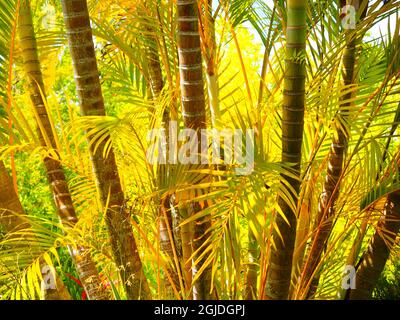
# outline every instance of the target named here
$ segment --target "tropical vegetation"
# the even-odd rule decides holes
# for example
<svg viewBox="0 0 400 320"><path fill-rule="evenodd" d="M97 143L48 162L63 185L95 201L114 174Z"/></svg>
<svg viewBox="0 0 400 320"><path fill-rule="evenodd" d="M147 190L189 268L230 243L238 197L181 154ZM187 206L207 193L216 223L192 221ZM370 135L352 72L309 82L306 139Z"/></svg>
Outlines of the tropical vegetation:
<svg viewBox="0 0 400 320"><path fill-rule="evenodd" d="M167 299L177 300L400 299L400 141L397 134L400 117L400 1L394 0L50 0L0 0L0 298L4 300L134 300Z"/></svg>

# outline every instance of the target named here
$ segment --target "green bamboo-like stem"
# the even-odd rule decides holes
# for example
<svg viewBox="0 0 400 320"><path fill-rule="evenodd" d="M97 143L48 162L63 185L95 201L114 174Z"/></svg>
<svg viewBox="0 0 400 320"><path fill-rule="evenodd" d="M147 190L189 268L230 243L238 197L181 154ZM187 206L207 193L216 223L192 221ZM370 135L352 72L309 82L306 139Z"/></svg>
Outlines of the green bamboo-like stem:
<svg viewBox="0 0 400 320"><path fill-rule="evenodd" d="M200 142L201 142L200 130L206 127L206 119L205 102L204 85L202 69L202 59L198 21L198 4L196 0L177 0L177 18L178 22L177 27L179 64L180 76L181 100L184 124L186 128L190 128L197 131L198 139L198 153L201 154ZM195 221L194 226L193 239L192 243L194 254L193 260L199 262L193 264L192 271L194 276L198 276L197 281L193 282L193 299L198 300L207 299L211 299L211 266L206 267L199 276L197 274L207 257L199 258L203 251L202 244L207 240L208 234L206 231L211 227L210 215ZM188 215L193 215L202 210L200 203L192 203L188 204ZM190 169L199 169L201 166L194 166Z"/></svg>
<svg viewBox="0 0 400 320"><path fill-rule="evenodd" d="M3 162L0 160L0 224L6 233L21 231L22 230L31 227L27 220L22 217L25 215L22 205L14 188L13 182L6 169ZM42 286L42 296L44 300L70 300L71 298L66 287L65 286L58 276L51 279L55 285L55 289L48 286ZM46 265L45 261L40 261L41 271ZM44 279L46 275L42 273ZM49 275L53 277L53 274Z"/></svg>
<svg viewBox="0 0 400 320"><path fill-rule="evenodd" d="M37 130L40 142L42 146L56 149L56 144L48 114L46 108L44 84L39 61L35 33L33 25L30 4L29 0L22 0L21 3L18 25L18 29L25 71L28 77L28 81L30 97L33 104L38 115L37 122L38 123ZM78 220L75 211L66 178L62 167L60 161L49 157L45 157L44 162L47 175L51 188L59 217L64 225L68 227L74 226ZM107 296L95 265L90 256L88 250L79 246L76 250L70 248L71 255L76 265L80 279L89 299L98 300L106 299Z"/></svg>
<svg viewBox="0 0 400 320"><path fill-rule="evenodd" d="M211 112L211 116L212 124L213 128L219 128L221 125L221 114L219 108L219 91L218 76L214 73L215 74L206 73L206 76L208 92L209 101Z"/></svg>
<svg viewBox="0 0 400 320"><path fill-rule="evenodd" d="M282 176L291 186L295 193L291 195L295 201L298 197L300 172L301 152L304 122L305 88L305 79L306 75L305 62L306 30L306 16L307 0L287 0L286 60L284 82L282 128L282 163L293 163L293 172L298 179L287 176ZM278 200L282 213L286 216L287 221L279 214L277 214L273 234L274 245L271 249L265 294L267 299L287 299L290 285L297 221L296 214L281 196Z"/></svg>
<svg viewBox="0 0 400 320"><path fill-rule="evenodd" d="M303 272L302 282L306 287L311 280L307 295L310 297L314 294L317 288L319 280L318 274L313 275L318 265L326 243L332 231L335 212L335 206L340 190L340 180L342 175L344 156L347 150L348 138L348 133L344 127L339 126L336 134L333 138L328 156L327 167L327 172L319 202L317 216L315 223L316 231L312 239L312 244L308 253ZM342 59L342 71L343 91L339 101L340 106L338 115L345 121L347 118L354 92L348 88L355 83L355 68L357 57L357 44L360 39L355 36L354 30L346 30L346 45ZM360 7L363 10L360 17L360 21L365 17L368 5L368 0L364 0ZM342 6L346 6L346 1L342 0ZM352 5L352 0L347 2Z"/></svg>
<svg viewBox="0 0 400 320"><path fill-rule="evenodd" d="M107 157L103 157L102 153L110 138L101 142L98 148L101 152L95 152L95 143L90 146L91 161L100 198L105 213L106 221L110 237L112 252L122 280L128 299L150 299L150 290L142 268L142 264L134 236L130 219L130 214L124 205L125 201L114 153L111 147ZM86 0L61 0L69 47L73 64L75 80L82 116L106 116L93 40L87 4ZM94 137L88 137L89 140Z"/></svg>
<svg viewBox="0 0 400 320"><path fill-rule="evenodd" d="M364 253L359 267L356 273L356 289L350 289L350 293L349 296L350 300L364 300L371 299L373 290L382 272L389 257L391 249L395 242L397 235L400 230L400 192L396 191L389 194L386 201L384 214L378 223L377 229L367 249Z"/></svg>

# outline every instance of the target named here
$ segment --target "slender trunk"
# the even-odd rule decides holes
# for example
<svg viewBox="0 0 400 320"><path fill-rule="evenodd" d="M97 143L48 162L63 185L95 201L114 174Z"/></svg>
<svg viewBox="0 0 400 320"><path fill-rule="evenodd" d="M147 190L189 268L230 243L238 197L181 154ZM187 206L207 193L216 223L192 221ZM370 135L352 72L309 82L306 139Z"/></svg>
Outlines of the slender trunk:
<svg viewBox="0 0 400 320"><path fill-rule="evenodd" d="M196 130L206 128L206 120L205 103L204 86L202 68L202 58L200 46L200 39L198 27L198 5L196 0L187 1L179 0L177 2L178 36L178 45L181 92L181 101L182 105L184 122L186 127Z"/></svg>
<svg viewBox="0 0 400 320"><path fill-rule="evenodd" d="M193 236L193 232L192 223L187 223L180 227L181 241L182 252L183 268L183 275L185 286L185 298L191 300L189 299L193 299L192 282L193 276L192 272L192 268L193 260L192 262L193 247L192 242ZM180 222L188 218L188 213L187 208L181 207L177 210L179 210L179 218Z"/></svg>
<svg viewBox="0 0 400 320"><path fill-rule="evenodd" d="M221 115L219 107L219 92L218 75L214 73L211 73L207 72L206 75L209 102L210 106L211 114L211 120L213 128L219 128L221 125Z"/></svg>
<svg viewBox="0 0 400 320"><path fill-rule="evenodd" d="M380 276L389 257L391 249L395 243L396 237L400 229L400 191L389 193L385 207L384 214L378 223L377 229L367 249L363 255L361 264L356 273L356 289L350 290L349 298L352 300L362 300L371 299L373 290Z"/></svg>
<svg viewBox="0 0 400 320"><path fill-rule="evenodd" d="M25 213L14 188L12 179L8 174L6 169L2 161L0 161L0 224L6 233L19 231L31 227L27 220L21 217L26 214ZM52 273L48 275L42 273L43 278L50 276L52 277L49 281L55 284L55 288L48 286L42 284L42 296L44 300L70 300L71 298L67 289L62 282L59 277L54 278ZM40 261L41 270L46 270L42 268L46 266L45 261Z"/></svg>
<svg viewBox="0 0 400 320"><path fill-rule="evenodd" d="M257 285L258 269L259 258L258 260L259 252L259 246L256 238L253 232L249 226L248 234L248 238L249 242L248 247L248 258L249 258L246 276L246 280L245 297L246 300L257 300Z"/></svg>
<svg viewBox="0 0 400 320"><path fill-rule="evenodd" d="M208 0L203 20L204 22L204 32L207 36L205 39L209 41L206 43L206 52L205 56L206 64L206 78L209 104L211 113L211 119L212 127L218 129L221 125L221 115L219 103L219 92L218 73L216 65L217 53L217 49L215 31L215 21L213 17L212 10L212 0Z"/></svg>
<svg viewBox="0 0 400 320"><path fill-rule="evenodd" d="M164 83L162 75L162 71L160 61L158 54L157 45L156 41L153 36L147 36L146 39L147 44L146 51L146 60L148 64L148 72L149 76L150 84L153 100L156 100L160 95L164 86ZM147 26L147 30L150 34L153 31ZM163 113L167 113L165 117L168 117L168 109Z"/></svg>
<svg viewBox="0 0 400 320"><path fill-rule="evenodd" d="M197 131L198 143L198 154L201 154L201 129L206 128L205 96L202 69L202 58L200 46L200 41L198 21L198 4L196 0L177 0L178 38L178 46L180 77L181 99L184 123L186 127ZM194 263L192 269L193 277L198 276L196 281L193 284L193 299L198 300L211 299L211 266L206 267L199 276L197 271L201 268L207 257L198 258L205 249L200 247L207 240L208 234L207 232L211 225L210 215L195 221L192 244L194 253ZM187 207L189 215L193 215L202 210L200 203L190 203ZM190 169L199 169L201 166L194 166Z"/></svg>
<svg viewBox="0 0 400 320"><path fill-rule="evenodd" d="M339 184L341 179L344 156L347 150L348 138L348 131L342 126L338 128L337 134L333 139L328 156L327 167L327 173L320 198L318 208L317 216L315 224L316 228L316 232L313 237L312 242L303 271L304 276L302 281L306 288L310 282L308 292L308 297L312 296L316 291L319 281L319 276L313 274L319 263L327 241L332 231L335 214L335 206L340 190ZM356 53L358 40L355 36L353 30L346 30L346 38L347 44L343 55L342 62L343 92L340 98L339 116L341 116L343 120L347 119L352 97L355 94L349 89L351 85L355 84L355 65L357 57ZM361 7L363 11L360 19L362 20L366 14L368 4L368 0L363 0ZM342 0L342 6L346 5L346 1ZM351 4L352 0L348 2Z"/></svg>
<svg viewBox="0 0 400 320"><path fill-rule="evenodd" d="M367 249L356 266L357 271L356 276L356 290L342 290L340 298L359 299L370 299L374 288L379 277L382 272L390 253L392 243L395 239L400 227L399 222L399 210L400 204L398 192L394 192L388 196L385 206L384 214L378 223L377 229ZM399 103L390 133L386 143L380 166L375 180L378 182L386 159L389 151L389 147L398 126L400 105ZM355 246L357 249L349 259L346 265L354 265L362 243L362 239L364 238L369 220L365 219L362 224L358 237L355 242ZM385 242L381 235L389 231L391 233Z"/></svg>
<svg viewBox="0 0 400 320"><path fill-rule="evenodd" d="M173 239L173 235L172 218L170 213L170 209L163 200L160 205L160 211L158 228L159 228L160 247L163 254L165 254L168 259L166 268L172 279L173 285L177 288L178 292L180 286L178 274L176 270L175 259L174 249L175 251L176 249ZM169 300L175 297L171 282L167 280L165 282L166 299ZM169 204L169 199L167 199L167 200Z"/></svg>
<svg viewBox="0 0 400 320"><path fill-rule="evenodd" d="M258 274L260 267L260 249L255 236L250 227L248 229L248 255L249 261L247 269L246 280L245 296L247 300L257 299L257 284ZM275 37L275 33L272 33L273 27L273 23L275 19L276 9L274 4L267 36L268 42L265 48L264 53L261 71L261 77L259 85L257 105L257 109L261 109L263 102L265 83L268 67L270 53L272 49L273 41ZM262 127L261 112L257 112L258 116L255 126L258 132L256 136L256 143L260 148L260 154L263 154L263 129Z"/></svg>
<svg viewBox="0 0 400 320"><path fill-rule="evenodd" d="M105 212L106 222L110 236L112 252L127 294L128 299L150 299L150 290L144 274L142 264L132 229L130 213L125 206L125 201L114 153L111 147L107 157L103 157L102 153L110 138L107 138L99 146L100 152L95 152L95 145L91 144L90 149L91 159L97 186L103 208ZM87 4L86 0L62 0L63 15L74 69L75 80L82 116L105 116L105 110L93 40ZM88 137L89 140L94 137Z"/></svg>
<svg viewBox="0 0 400 320"><path fill-rule="evenodd" d="M300 170L301 154L304 120L305 86L306 71L305 66L306 26L306 14L307 0L287 0L287 26L286 35L287 39L286 50L286 68L284 82L283 115L282 120L282 163L294 163L293 171L297 178L286 176L282 177L290 184L294 191L292 197L296 203L298 196L300 184ZM288 295L291 277L293 253L294 249L297 221L296 214L285 201L281 196L278 200L279 205L287 221L279 214L277 214L275 223L276 227L273 232L273 239L276 246L271 248L269 267L267 275L266 294L266 299L287 299ZM275 230L278 229L279 233Z"/></svg>
<svg viewBox="0 0 400 320"><path fill-rule="evenodd" d="M366 234L368 225L370 221L369 218L372 212L372 207L369 211L367 216L363 219L362 223L358 232L352 248L348 257L345 265L352 265L357 269L363 261L363 259L366 253L362 256L358 263L356 263L358 257L362 246L363 240ZM379 181L383 168L383 166L387 158L389 150L389 147L399 123L398 124L400 113L400 104L399 102L393 124L388 137L382 157L382 158L375 180L377 182ZM350 290L345 289L341 288L338 293L338 299L341 300L349 298ZM383 224L382 220L380 224Z"/></svg>
<svg viewBox="0 0 400 320"><path fill-rule="evenodd" d="M160 201L159 219L158 226L161 252L164 253L169 260L167 268L169 273L176 288L179 288L179 277L177 268L180 266L175 266L174 250L176 250L174 239L177 235L174 231L173 224L173 218L171 214L172 207L171 206L170 195ZM154 36L150 35L148 36L146 36L146 54L148 66L148 72L152 97L155 104L157 100L160 96L164 86L161 65L157 48L157 44ZM162 129L165 135L167 143L169 141L168 137L170 121L169 110L167 107L163 112L162 117ZM169 167L165 164L160 164L158 170L158 182L162 185L168 177L168 171ZM171 299L175 296L170 282L166 281L165 283L167 299ZM149 27L147 27L147 31L151 34L154 31ZM166 150L168 155L168 144Z"/></svg>
<svg viewBox="0 0 400 320"><path fill-rule="evenodd" d="M51 125L44 101L45 93L42 75L38 56L37 47L29 0L22 0L21 4L18 28L22 53L24 68L28 76L28 80L30 97L38 116L38 134L41 145L47 147L56 149L56 144ZM44 160L45 168L54 198L58 214L63 224L68 227L74 226L78 220L76 215L71 196L63 169L59 161L47 156ZM71 255L76 265L79 276L85 290L89 299L100 300L107 298L96 267L89 254L88 250L79 246L76 250L70 248Z"/></svg>

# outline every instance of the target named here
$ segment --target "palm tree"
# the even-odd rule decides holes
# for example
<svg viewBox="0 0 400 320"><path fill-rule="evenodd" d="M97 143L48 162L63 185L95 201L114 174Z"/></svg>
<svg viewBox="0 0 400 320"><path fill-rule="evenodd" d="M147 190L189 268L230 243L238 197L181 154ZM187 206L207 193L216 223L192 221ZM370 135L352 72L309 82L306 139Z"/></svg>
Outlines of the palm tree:
<svg viewBox="0 0 400 320"><path fill-rule="evenodd" d="M0 161L0 226L2 227L6 234L21 231L30 227L25 215L22 205L14 188L13 182L7 171L6 167L4 165L3 161ZM55 290L49 286L42 286L42 295L45 300L69 300L70 296L67 289L59 277L53 278L53 273L49 274L55 286ZM43 261L40 261L41 270L45 270L42 268L47 264ZM46 276L42 271L42 277Z"/></svg>
<svg viewBox="0 0 400 320"><path fill-rule="evenodd" d="M45 95L45 90L38 56L36 39L33 25L30 4L30 0L23 0L21 3L18 25L18 29L22 51L22 55L24 64L24 68L27 74L31 101L35 108L37 115L37 129L40 142L43 147L47 147L52 149L56 149L56 145L52 128L46 108ZM68 185L63 169L59 160L48 156L44 160L47 175L51 188L58 213L62 223L68 226L73 227L78 220L76 215ZM99 300L106 299L107 297L94 263L91 259L88 250L82 247L75 249L70 248L71 254L75 262L81 281L89 299Z"/></svg>
<svg viewBox="0 0 400 320"><path fill-rule="evenodd" d="M380 218L374 234L367 248L356 266L357 269L355 282L357 288L348 291L346 296L350 299L358 300L363 299L371 299L373 290L381 274L388 259L397 235L400 230L400 191L395 191L390 193L387 197L383 214ZM388 151L394 135L399 123L398 122L400 114L400 104L399 102L393 124L388 137L382 157L382 162L377 173L376 180L378 181L385 161L388 155Z"/></svg>
<svg viewBox="0 0 400 320"><path fill-rule="evenodd" d="M339 186L341 177L342 176L344 156L346 152L348 143L348 134L347 129L343 126L338 126L337 134L333 138L328 156L327 167L327 172L319 202L317 216L315 223L317 230L312 240L312 244L304 268L304 274L303 283L308 284L318 264L326 242L328 239L333 227L333 218L335 215L335 206L340 190ZM342 94L339 100L339 109L338 116L342 118L344 122L347 118L351 104L351 100L354 96L354 90L348 90L356 83L356 61L358 57L356 52L358 43L362 37L351 29L345 30L346 40L346 45L342 59L342 76L343 85ZM368 7L368 0L363 0L357 10L361 12L360 21L364 19L366 15ZM319 278L317 275L312 282L308 295L312 295L315 291L318 285ZM351 1L341 0L341 6L343 7L347 4L355 4Z"/></svg>
<svg viewBox="0 0 400 320"><path fill-rule="evenodd" d="M385 206L384 214L380 219L375 233L361 259L357 272L356 271L355 289L350 290L349 297L352 300L363 300L372 298L372 292L382 272L389 257L391 249L393 246L400 229L400 191L396 191L389 194Z"/></svg>
<svg viewBox="0 0 400 320"><path fill-rule="evenodd" d="M257 298L257 286L259 267L260 263L259 259L260 255L260 246L259 246L254 232L249 227L248 232L248 250L249 264L247 268L245 296L247 300L252 300ZM261 108L264 96L265 82L270 55L276 35L276 31L272 32L277 8L275 4L274 4L268 28L267 38L267 42L265 46L261 72L261 76L258 93L257 108ZM258 141L256 143L261 146L263 145L262 138L262 134L257 136ZM262 133L261 123L257 123L259 129Z"/></svg>
<svg viewBox="0 0 400 320"><path fill-rule="evenodd" d="M149 26L146 27L147 34L145 35L146 51L146 58L149 82L154 103L160 98L164 85L158 48L156 39L154 35L154 30ZM161 250L169 259L169 263L174 264L175 258L173 257L177 255L174 239L178 233L174 232L171 210L178 210L171 207L171 197L168 195L161 200L159 214L159 223L158 227L159 231L160 246ZM167 144L169 140L168 137L170 121L169 109L165 108L162 113L162 129L166 137ZM179 265L175 268L168 265L167 270L175 287L179 289L179 279L178 270L174 270L179 267ZM158 171L158 180L161 185L163 179L168 179L168 166L165 164L159 164ZM166 289L168 297L173 297L173 292L170 281L166 281ZM168 152L168 143L166 147Z"/></svg>
<svg viewBox="0 0 400 320"><path fill-rule="evenodd" d="M179 65L180 76L181 99L183 118L185 127L196 130L198 138L198 152L200 155L200 130L206 127L206 118L204 86L202 68L202 59L198 21L198 1L177 0L177 16L178 24L177 28ZM211 267L207 266L199 275L197 272L203 264L206 259L202 253L205 248L201 246L207 239L207 232L211 225L210 217L206 216L195 222L192 244L194 253L193 277L197 275L197 279L193 284L193 299L197 300L204 299L210 299L211 295ZM193 215L203 210L199 203L190 203L187 208L189 215Z"/></svg>
<svg viewBox="0 0 400 320"><path fill-rule="evenodd" d="M101 152L96 152L95 144L90 144L90 151L93 169L102 205L105 211L105 215L111 242L112 252L127 294L128 299L150 299L150 290L144 274L142 264L130 220L130 214L125 206L125 199L121 184L114 153L112 147L105 158ZM63 0L62 4L64 20L66 28L68 41L74 69L76 87L83 116L105 116L105 109L93 41L87 4L86 0ZM103 150L110 138L108 137L99 144L99 150ZM88 136L88 139L94 138Z"/></svg>
<svg viewBox="0 0 400 320"><path fill-rule="evenodd" d="M371 289L395 245L399 222L398 140L394 138L399 117L392 118L399 99L399 27L397 23L395 37L370 35L376 39L362 45L355 40L353 61L349 44L387 16L396 17L399 0L372 4L366 17L356 31L340 32L339 1L274 1L274 6L262 0L232 0L215 3L210 0L179 0L179 6L173 1L112 0L88 1L95 38L91 36L87 11L79 0L64 0L70 9L66 16L83 117L77 123L69 97L59 99L58 119L55 127L43 92L43 102L48 111L50 132L46 134L46 123L39 120L42 147L32 126L38 117L26 119L26 96L18 94L28 78L22 77L7 54L12 32L0 28L0 160L16 155L10 167L25 168L36 162L39 154L72 166L78 174L92 164L93 178L80 175L68 183L76 207L85 210L74 230L43 215L44 209L31 206L28 220L32 226L17 232L10 231L0 242L0 293L4 299L38 297L40 282L39 264L60 258L63 272L70 268L70 260L59 246L81 244L80 225L94 226L85 238L91 242L102 270L123 280L116 289L111 283L116 299L121 289L131 298L144 298L138 281L134 284L136 292L129 285L130 280L145 276L156 285L150 287L156 298L181 299L250 299L302 299L307 298L330 299L371 297ZM248 176L232 175L234 166L189 164L152 165L148 161L146 133L157 125L169 135L167 123L178 120L176 109L178 95L183 111L179 129L224 128L254 128L254 171ZM48 67L51 96L69 95L70 87L69 55L64 54L64 37L57 24L49 30L36 31L38 52L45 61L49 49L53 58L60 51L58 65ZM356 290L341 288L343 265L358 265ZM23 191L24 204L29 202L49 204L43 196L42 182L33 189L28 182ZM38 180L38 172L18 171L19 180ZM92 179L102 197L102 210L94 203ZM0 5L0 27L8 15L2 3L22 1L2 0ZM336 157L339 152L333 142L345 144L341 162ZM69 133L64 130L66 108L70 115ZM141 269L127 268L140 259L135 250L140 250ZM97 62L94 55L93 42L102 51ZM81 137L89 139L88 150L82 150ZM103 97L113 114L105 117ZM42 11L51 8L47 1L39 0ZM245 21L253 25L252 30L238 27ZM324 241L320 256L314 252L320 243ZM126 209L133 196L134 211ZM19 45L15 62L23 57ZM12 228L20 222L5 221ZM34 24L40 23L41 17L33 17ZM264 46L264 60L259 49ZM63 143L59 146L58 131ZM102 72L99 78L97 63ZM381 174L388 167L389 174ZM96 239L107 239L105 244ZM345 84L347 76L352 82Z"/></svg>
<svg viewBox="0 0 400 320"><path fill-rule="evenodd" d="M294 200L298 198L299 186L301 154L304 120L305 88L305 81L306 73L305 64L306 18L307 0L287 0L286 62L284 82L282 128L282 162L294 164L293 172L296 177L290 176L282 176L294 190L291 194ZM283 215L277 214L275 222L276 226L273 232L274 245L271 249L268 274L267 272L266 295L267 299L287 299L290 285L292 266L292 260L295 241L297 220L296 213L284 199L280 197L278 201Z"/></svg>

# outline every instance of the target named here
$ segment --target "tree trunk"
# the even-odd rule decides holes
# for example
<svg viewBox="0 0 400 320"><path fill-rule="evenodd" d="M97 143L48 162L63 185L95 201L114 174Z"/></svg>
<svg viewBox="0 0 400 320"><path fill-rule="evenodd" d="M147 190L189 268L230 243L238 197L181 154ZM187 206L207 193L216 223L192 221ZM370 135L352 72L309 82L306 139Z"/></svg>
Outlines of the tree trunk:
<svg viewBox="0 0 400 320"><path fill-rule="evenodd" d="M245 300L257 300L257 283L259 259L258 260L259 252L259 246L253 232L249 226L248 231L248 242L249 240L248 249L248 258L249 260L247 270L246 277Z"/></svg>
<svg viewBox="0 0 400 320"><path fill-rule="evenodd" d="M112 147L106 158L101 155L108 142L108 137L99 146L99 152L95 152L95 144L90 145L90 151L93 168L101 202L105 212L106 221L110 236L113 255L126 291L128 299L151 299L149 287L143 271L142 263L139 255L138 248L133 233L130 214L125 207L125 201L114 154ZM86 0L62 0L63 15L66 28L68 41L74 69L75 80L82 116L105 116L105 110L93 40L87 4ZM88 137L89 140L94 137Z"/></svg>
<svg viewBox="0 0 400 320"><path fill-rule="evenodd" d="M178 40L178 47L180 78L181 100L184 124L186 128L196 130L198 139L198 154L201 154L201 129L206 128L205 96L202 69L202 58L200 46L200 39L198 27L198 4L196 0L177 0ZM205 261L207 257L199 258L205 248L200 248L206 240L208 236L207 232L211 225L210 216L195 220L192 245L195 254L192 260L199 263L194 263L192 267L193 276L194 278ZM193 299L198 300L211 299L211 266L207 266L193 284ZM187 208L189 215L193 215L202 210L200 203L190 203ZM199 169L201 166L195 165L190 169Z"/></svg>
<svg viewBox="0 0 400 320"><path fill-rule="evenodd" d="M392 248L400 229L400 191L389 193L385 207L385 211L378 224L377 229L367 249L364 253L362 259L361 264L356 273L356 289L350 290L349 298L352 300L364 300L371 299L373 290L382 272L389 257L391 249Z"/></svg>
<svg viewBox="0 0 400 320"><path fill-rule="evenodd" d="M167 268L168 273L171 275L172 281L176 288L179 290L179 276L176 269L180 266L175 266L174 250L176 250L174 238L177 234L173 232L173 226L171 212L171 202L169 196L160 201L159 219L158 226L161 251L168 257L169 261ZM154 103L156 103L162 92L164 85L161 66L155 38L151 35L146 36L146 60L148 64L148 72L152 96ZM168 137L170 121L169 110L165 109L162 115L162 129L166 137L167 144L169 140ZM168 177L168 166L165 164L159 164L158 171L158 182L162 185ZM165 282L166 290L166 295L168 299L172 299L174 296L171 284L168 280ZM154 31L149 27L146 28L150 35ZM169 231L171 231L172 239L171 239ZM168 144L166 150L168 155Z"/></svg>
<svg viewBox="0 0 400 320"><path fill-rule="evenodd" d="M294 191L293 197L295 204L298 197L299 188L301 152L304 122L305 80L306 75L305 62L306 30L306 16L307 0L287 0L287 25L286 36L287 40L286 49L286 68L284 82L284 89L282 127L282 162L294 164L293 170L298 179L287 176L282 176L290 184ZM280 197L278 201L280 207L288 222L279 214L277 214L275 223L277 228L282 236L282 239L274 227L273 237L276 247L271 247L271 251L269 267L267 275L266 294L266 299L287 299L288 295L291 277L293 255L296 232L297 219L296 214L284 200Z"/></svg>
<svg viewBox="0 0 400 320"><path fill-rule="evenodd" d="M8 173L2 161L0 161L0 224L6 233L21 231L30 227L30 225L26 219L22 218L22 215L25 215L23 208L13 186L13 182ZM45 300L70 300L71 298L67 289L58 277L50 279L55 285L55 289L50 288L49 286L42 286L42 295ZM40 261L41 269L46 265L44 261ZM42 272L43 277L48 276L43 273ZM54 274L50 274L51 277Z"/></svg>
<svg viewBox="0 0 400 320"><path fill-rule="evenodd" d="M51 125L44 101L45 93L43 80L38 56L37 47L29 0L22 0L20 10L18 29L22 51L22 55L24 64L24 68L28 76L28 80L30 97L38 116L38 134L41 145L45 147L57 149ZM75 211L64 172L60 162L56 159L46 157L44 160L45 168L54 198L58 214L63 224L68 227L73 227L78 220ZM96 267L89 254L87 249L78 246L77 250L70 248L71 255L76 265L80 279L89 299L98 300L102 300L107 298Z"/></svg>
<svg viewBox="0 0 400 320"><path fill-rule="evenodd" d="M378 223L377 230L371 240L367 250L364 253L356 267L357 271L356 276L356 290L342 290L342 297L353 299L370 299L372 296L372 292L389 256L392 246L392 242L396 239L396 235L399 231L400 227L399 222L399 212L400 202L398 196L400 192L394 192L388 196L386 203L384 215ZM376 178L377 183L378 181L388 154L390 144L398 126L400 105L399 103L392 127L383 152L382 159ZM362 240L365 236L368 220L366 219L362 224L360 237L358 246L361 247ZM381 235L389 231L388 238L389 244L387 245ZM357 256L356 253L351 261L356 261ZM355 265L355 263L345 263L348 265Z"/></svg>
<svg viewBox="0 0 400 320"><path fill-rule="evenodd" d="M193 277L192 270L193 260L192 262L193 248L192 242L193 236L193 223L187 223L179 227L181 236L181 242L183 266L183 275L185 287L185 298L190 300L193 299L192 282ZM180 223L186 220L185 219L189 218L187 207L182 206L178 207L176 205L177 211L174 215L179 218L177 219ZM175 202L175 196L170 200Z"/></svg>
<svg viewBox="0 0 400 320"><path fill-rule="evenodd" d="M208 0L205 4L206 7L204 11L203 17L204 33L208 35L205 40L209 40L206 44L206 52L205 57L207 67L206 68L206 78L208 93L208 97L211 114L211 119L212 127L218 129L221 125L221 115L219 103L219 93L218 72L216 64L217 55L217 48L215 30L215 21L213 17L212 10L212 0Z"/></svg>
<svg viewBox="0 0 400 320"><path fill-rule="evenodd" d="M317 231L314 235L312 242L303 271L304 276L302 282L306 288L310 282L307 297L313 296L317 288L319 280L319 276L313 274L319 263L327 241L332 231L335 214L335 206L340 190L340 180L342 175L344 156L347 150L348 138L348 134L343 127L339 127L336 135L333 139L328 156L327 167L327 174L324 184L322 193L320 197L315 225ZM349 110L354 93L348 89L355 83L355 64L357 57L356 51L358 39L354 36L354 30L345 30L347 44L343 54L342 63L343 92L339 100L339 115L343 120L347 119ZM368 0L364 0L360 7L363 11L360 18L361 20L365 17L368 5ZM342 0L342 6L346 6L346 1ZM347 3L352 4L352 0Z"/></svg>

